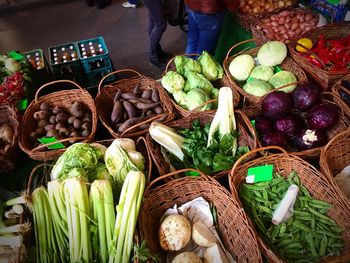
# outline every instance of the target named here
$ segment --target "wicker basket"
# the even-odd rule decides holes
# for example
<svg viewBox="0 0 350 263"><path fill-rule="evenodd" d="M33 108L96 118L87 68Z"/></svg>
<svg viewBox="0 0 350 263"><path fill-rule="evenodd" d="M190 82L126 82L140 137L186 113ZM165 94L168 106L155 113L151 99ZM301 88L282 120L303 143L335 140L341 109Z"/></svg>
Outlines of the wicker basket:
<svg viewBox="0 0 350 263"><path fill-rule="evenodd" d="M240 135L238 139L238 146L247 146L251 149L257 148L257 140L255 130L247 117L241 111L237 110L235 113L237 125L238 130L240 131ZM170 164L166 162L161 151L161 146L150 137L149 133L146 138L151 155L160 175L163 175L171 172ZM206 123L211 122L214 117L215 113L209 112L203 112L197 114L168 123L167 126L172 128L176 130L188 128L191 128L193 121L199 119L201 125L205 125ZM214 173L211 176L217 179L227 175L229 171L226 170Z"/></svg>
<svg viewBox="0 0 350 263"><path fill-rule="evenodd" d="M289 44L289 48L291 56L299 66L305 70L315 81L319 83L324 90L329 90L334 83L338 80L345 75L350 73L350 70L340 71L327 71L323 69L319 68L312 64L304 57L298 53L295 49L297 42L297 38ZM321 33L328 39L335 39L345 37L349 35L350 29L350 23L338 23L324 26L311 31L301 36L311 39L315 43Z"/></svg>
<svg viewBox="0 0 350 263"><path fill-rule="evenodd" d="M258 39L259 39L260 42L265 43L269 41L276 40L282 41L286 44L288 44L291 40L291 38L285 39L281 34L281 39L277 39L274 37L275 33L273 32L274 28L266 26L263 21L267 18L271 17L272 15L268 16L270 17L266 17L262 20L258 20L255 24L251 25L251 30L253 38ZM295 13L302 13L311 14L316 18L318 23L319 16L318 14L308 9L307 9L299 7L298 8L294 8L287 11L289 11ZM316 26L315 24L315 27L310 29L310 30L302 32L299 33L301 34L295 35L293 37L293 39L298 38L303 34L315 28ZM277 13L273 15L278 15Z"/></svg>
<svg viewBox="0 0 350 263"><path fill-rule="evenodd" d="M337 107L339 114L339 120L337 124L331 128L326 131L328 138L332 138L336 135L349 128L350 128L350 112L344 102L337 96L329 92L323 92L321 95L321 101L335 105ZM323 146L307 150L301 151L294 151L289 153L297 156L308 159L318 158L320 156L321 150L325 147ZM248 113L244 112L251 118L256 116L261 113L261 109L260 105L250 109ZM256 113L253 116L252 112ZM259 145L261 146L260 140Z"/></svg>
<svg viewBox="0 0 350 263"><path fill-rule="evenodd" d="M248 168L268 164L274 165L274 170L283 176L288 177L289 173L293 170L297 173L300 178L302 183L309 191L312 196L320 200L323 200L333 205L329 210L328 215L340 226L344 229L343 235L342 237L345 243L345 247L343 250L342 257L335 259L339 261L331 261L335 258L327 258L325 262L347 262L350 258L350 205L338 186L329 183L325 176L317 170L312 165L296 156L288 154L286 151L281 148L273 146L256 149L241 157L235 164L232 169L229 180L230 184L230 188L234 199L240 202L238 195L238 191L240 186L245 180ZM268 247L259 235L259 242L263 253L270 262L284 262ZM253 160L242 163L248 156L257 152L263 152L271 149L281 151L282 153L269 154Z"/></svg>
<svg viewBox="0 0 350 263"><path fill-rule="evenodd" d="M284 10L287 10L291 8L296 5L298 1L294 0L293 0L291 6L282 8L278 8L270 12L267 12L259 14L250 14L238 12L235 14L237 22L247 31L249 32L251 29L251 25L255 24L258 21L262 21L260 20L270 15L278 13Z"/></svg>
<svg viewBox="0 0 350 263"><path fill-rule="evenodd" d="M136 138L148 132L148 129L133 131L136 128L143 124L149 123L156 120L166 123L174 118L172 103L167 93L161 87L161 85L152 79L142 75L136 71L131 69L125 69L113 72L107 75L103 78L101 80L98 87L98 93L95 99L97 111L100 119L103 124L114 138L121 137L125 137ZM163 114L152 117L129 128L122 133L119 133L112 128L112 124L110 118L113 107L113 99L118 90L125 91L132 91L136 85L139 85L140 90L154 89L158 91L164 113ZM110 76L123 72L130 73L137 76L119 80L102 88L104 80Z"/></svg>
<svg viewBox="0 0 350 263"><path fill-rule="evenodd" d="M0 173L8 172L14 169L15 169L15 165L18 153L18 146L17 144L18 140L19 128L19 124L17 119L17 115L15 109L9 105L0 105L0 126L4 124L10 125L13 131L13 140L9 148L4 152L5 151L0 151Z"/></svg>
<svg viewBox="0 0 350 263"><path fill-rule="evenodd" d="M334 182L333 178L343 169L350 164L350 129L348 129L343 132L332 138L324 148L322 149L320 159L320 168L323 173L327 176L330 182Z"/></svg>
<svg viewBox="0 0 350 263"><path fill-rule="evenodd" d="M349 108L349 112L350 110L350 103L345 101L342 97L342 95L347 95L350 99L350 88L347 88L342 85L342 81L344 81L345 80L350 82L350 74L348 74L340 79L333 85L332 90L333 93L340 97Z"/></svg>
<svg viewBox="0 0 350 263"><path fill-rule="evenodd" d="M161 248L159 244L158 234L160 223L160 219L168 208L188 202L198 197L203 197L207 202L213 203L216 208L218 217L218 233L225 247L233 256L237 258L237 262L262 262L262 261L255 234L246 216L242 211L238 202L230 198L228 191L215 180L201 173L200 177L185 177L175 180L146 191L143 204L139 216L139 226L141 238L145 240L152 254L161 254L162 262L164 262L165 253ZM187 171L197 171L190 169L186 169L162 176L151 182L149 186L150 187L159 181L175 174Z"/></svg>
<svg viewBox="0 0 350 263"><path fill-rule="evenodd" d="M91 131L88 137L83 137L69 138L58 140L60 142L65 142L74 139L78 141L88 142L92 141L95 135L98 120L94 101L90 94L76 83L69 80L58 80L42 85L37 91L35 95L35 99L31 102L24 115L19 140L19 146L30 158L43 161L52 160L58 157L65 151L65 148L61 149L50 150L46 149L46 146L56 143L43 144L33 148L29 135L36 127L36 122L33 116L36 111L38 111L41 103L46 102L49 104L57 105L65 109L71 106L73 101L79 101L85 104L88 109L90 110L92 117ZM75 89L58 91L39 97L39 94L43 89L59 83L74 85Z"/></svg>
<svg viewBox="0 0 350 263"><path fill-rule="evenodd" d="M226 86L231 88L233 93L233 99L234 107L238 107L240 100L240 95L233 87L226 75L224 74L222 79L220 79L212 83L214 87L218 88ZM217 100L211 100L201 105L190 111L185 109L179 105L171 98L171 101L174 107L180 116L184 117L188 117L193 114L196 113L201 112L197 110L202 107L204 105ZM164 72L164 75L170 70L176 71L176 68L174 62L175 57L173 57L168 63ZM185 54L183 55L178 55L181 56L195 56L197 57L201 55L197 54ZM213 112L217 110L209 110Z"/></svg>
<svg viewBox="0 0 350 263"><path fill-rule="evenodd" d="M245 43L254 42L259 43L259 41L254 39L249 39L251 40L246 40L238 43L230 48L223 63L223 67L225 72L233 86L244 98L243 104L243 108L246 112L250 108L260 104L266 95L262 97L258 97L248 93L241 87L235 82L229 71L229 66L232 60L239 55L244 54L248 54L254 57L257 55L259 48L253 48L249 50L244 50L231 56L231 52L237 47ZM306 81L307 77L303 70L291 59L288 57L286 57L282 64L278 65L283 69L287 70L295 74L299 82ZM288 85L272 90L271 92L282 89Z"/></svg>
<svg viewBox="0 0 350 263"><path fill-rule="evenodd" d="M50 173L52 166L42 163L33 168L27 182L26 190L26 194L30 196L34 189L42 185L46 186L50 178ZM149 183L151 178L152 163L145 139L143 137L139 137L139 138L136 142L136 147L137 151L141 152L145 158L145 171L147 171L147 183ZM32 223L32 228L26 235L24 240L26 248L29 248L35 245L33 242L34 238L34 227ZM108 147L113 141L113 139L109 139L107 140L98 141L95 143L99 143ZM135 241L134 244L140 244L139 234L136 228L134 237ZM21 219L23 223L26 220L32 220L32 216L26 213L25 218ZM139 261L135 259L132 263L138 263ZM21 251L19 249L19 254Z"/></svg>

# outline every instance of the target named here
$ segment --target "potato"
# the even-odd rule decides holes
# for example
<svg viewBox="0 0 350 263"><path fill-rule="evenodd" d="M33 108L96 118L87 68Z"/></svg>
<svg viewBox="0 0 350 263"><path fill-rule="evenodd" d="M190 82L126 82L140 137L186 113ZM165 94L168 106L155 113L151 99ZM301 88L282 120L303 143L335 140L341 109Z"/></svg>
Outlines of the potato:
<svg viewBox="0 0 350 263"><path fill-rule="evenodd" d="M79 119L75 119L73 122L73 127L76 129L80 129L82 124L82 121Z"/></svg>
<svg viewBox="0 0 350 263"><path fill-rule="evenodd" d="M217 240L215 236L207 226L201 221L197 221L197 222L193 224L192 229L192 238L195 243L200 246L205 247L209 247L215 245L217 242Z"/></svg>
<svg viewBox="0 0 350 263"><path fill-rule="evenodd" d="M67 122L69 123L67 124L73 124L73 123L76 118L75 116L71 116L69 117Z"/></svg>
<svg viewBox="0 0 350 263"><path fill-rule="evenodd" d="M192 252L183 252L175 257L172 261L172 263L202 263L201 259L200 258L196 253Z"/></svg>
<svg viewBox="0 0 350 263"><path fill-rule="evenodd" d="M91 123L87 122L85 124L84 122L81 126L82 131L83 130L87 130L90 131L91 129Z"/></svg>
<svg viewBox="0 0 350 263"><path fill-rule="evenodd" d="M43 119L44 120L40 120L37 124L37 127L44 127L48 124L50 123L48 121Z"/></svg>
<svg viewBox="0 0 350 263"><path fill-rule="evenodd" d="M58 106L55 106L52 110L53 114L57 114L55 115L62 113L63 110L61 110L63 109Z"/></svg>
<svg viewBox="0 0 350 263"><path fill-rule="evenodd" d="M56 122L56 116L54 115L49 118L49 122L52 124L55 124Z"/></svg>
<svg viewBox="0 0 350 263"><path fill-rule="evenodd" d="M40 110L48 110L50 107L50 105L46 102L42 102L40 105Z"/></svg>
<svg viewBox="0 0 350 263"><path fill-rule="evenodd" d="M81 132L81 136L84 137L88 137L90 133L90 131L88 130L84 130Z"/></svg>
<svg viewBox="0 0 350 263"><path fill-rule="evenodd" d="M162 222L159 230L159 234L160 244L163 250L168 251L179 251L187 245L191 238L191 225L187 218L181 215L170 215Z"/></svg>
<svg viewBox="0 0 350 263"><path fill-rule="evenodd" d="M54 130L55 129L55 125L53 124L49 124L44 127L46 132L51 131L49 130Z"/></svg>
<svg viewBox="0 0 350 263"><path fill-rule="evenodd" d="M62 112L62 113L57 114L56 117L56 122L59 123L66 123L68 119L68 118L67 114L66 114Z"/></svg>
<svg viewBox="0 0 350 263"><path fill-rule="evenodd" d="M64 137L65 137L65 138L69 136L70 132L69 131L66 127L63 127L59 129L59 134Z"/></svg>
<svg viewBox="0 0 350 263"><path fill-rule="evenodd" d="M59 135L57 131L55 130L49 130L46 135L46 137L56 137L56 139L58 135Z"/></svg>
<svg viewBox="0 0 350 263"><path fill-rule="evenodd" d="M48 118L49 114L50 114L49 111L45 110L42 110L35 112L34 115L33 114L34 119L38 120L42 120Z"/></svg>
<svg viewBox="0 0 350 263"><path fill-rule="evenodd" d="M35 131L35 132L37 135L39 137L45 134L46 132L44 128L42 127L38 127Z"/></svg>
<svg viewBox="0 0 350 263"><path fill-rule="evenodd" d="M72 115L79 118L83 117L85 113L84 108L84 104L78 101L75 101L72 105L70 111Z"/></svg>
<svg viewBox="0 0 350 263"><path fill-rule="evenodd" d="M58 130L59 132L60 129L65 127L63 123L57 123L55 126L55 130Z"/></svg>

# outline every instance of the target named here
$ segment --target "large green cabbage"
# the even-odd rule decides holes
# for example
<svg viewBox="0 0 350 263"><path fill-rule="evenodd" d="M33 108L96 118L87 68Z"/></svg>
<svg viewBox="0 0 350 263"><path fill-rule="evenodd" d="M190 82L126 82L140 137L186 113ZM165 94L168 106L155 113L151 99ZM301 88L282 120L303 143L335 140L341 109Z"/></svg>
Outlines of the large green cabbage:
<svg viewBox="0 0 350 263"><path fill-rule="evenodd" d="M76 143L67 148L67 149L58 159L52 169L51 174L51 180L61 179L65 179L70 177L74 177L87 176L90 180L95 177L96 170L100 165L103 161L104 157L104 146L95 144L95 147L87 143Z"/></svg>
<svg viewBox="0 0 350 263"><path fill-rule="evenodd" d="M258 79L260 80L267 81L273 76L274 72L273 68L268 66L261 65L257 65L259 66L254 67L249 77L250 78Z"/></svg>
<svg viewBox="0 0 350 263"><path fill-rule="evenodd" d="M185 81L183 77L178 73L174 71L168 71L166 75L162 78L161 82L164 88L171 94L177 91L179 91L183 89L185 84Z"/></svg>
<svg viewBox="0 0 350 263"><path fill-rule="evenodd" d="M177 72L181 74L182 75L184 75L186 72L191 71L199 73L201 73L201 67L199 63L195 60L194 59L183 56L176 56L174 60Z"/></svg>
<svg viewBox="0 0 350 263"><path fill-rule="evenodd" d="M254 67L254 60L250 55L246 54L241 54L233 59L230 64L229 67L229 71L234 79L239 81L243 81L247 80L251 72Z"/></svg>
<svg viewBox="0 0 350 263"><path fill-rule="evenodd" d="M272 41L265 43L259 50L257 56L258 60L261 65L270 66L275 66L281 64L286 57L287 55L287 48L285 44L281 42L277 41Z"/></svg>
<svg viewBox="0 0 350 263"><path fill-rule="evenodd" d="M263 96L272 90L273 90L273 88L269 83L262 80L256 79L252 79L243 86L243 89L248 93L258 97L262 97Z"/></svg>
<svg viewBox="0 0 350 263"><path fill-rule="evenodd" d="M275 74L270 78L269 82L274 88L278 88L291 83L297 82L297 78L296 77L292 72L286 71L280 71ZM291 85L281 89L279 90L286 92L286 93L291 92L297 87L297 84L292 84L294 85Z"/></svg>
<svg viewBox="0 0 350 263"><path fill-rule="evenodd" d="M182 91L177 91L172 94L177 104L186 109L188 109L187 104L186 97L186 93Z"/></svg>
<svg viewBox="0 0 350 263"><path fill-rule="evenodd" d="M188 86L188 90L190 90L194 88L198 88L203 90L209 97L211 93L213 88L214 88L210 81L201 74L191 71L187 71L185 75L186 78L188 83L189 84L186 83L186 87Z"/></svg>
<svg viewBox="0 0 350 263"><path fill-rule="evenodd" d="M201 66L202 70L202 73L208 80L213 81L214 81L223 77L223 69L221 66L208 52L204 51L203 51L202 55L198 58L198 61Z"/></svg>
<svg viewBox="0 0 350 263"><path fill-rule="evenodd" d="M193 110L194 109L200 105L210 100L209 96L202 90L197 88L193 88L187 93L186 98L187 106L189 110ZM207 104L197 109L203 111L212 109L211 108L211 104Z"/></svg>

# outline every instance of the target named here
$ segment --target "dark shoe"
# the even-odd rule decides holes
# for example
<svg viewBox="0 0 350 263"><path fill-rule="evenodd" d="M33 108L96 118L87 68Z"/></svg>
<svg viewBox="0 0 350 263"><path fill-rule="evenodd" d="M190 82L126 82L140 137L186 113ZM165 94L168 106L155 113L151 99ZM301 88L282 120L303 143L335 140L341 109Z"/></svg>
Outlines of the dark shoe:
<svg viewBox="0 0 350 263"><path fill-rule="evenodd" d="M97 7L98 9L102 9L107 6L111 3L111 0L97 0Z"/></svg>
<svg viewBox="0 0 350 263"><path fill-rule="evenodd" d="M168 60L172 58L174 56L170 53L168 53L162 50L158 50L157 53L157 54L159 58L159 59L164 60Z"/></svg>
<svg viewBox="0 0 350 263"><path fill-rule="evenodd" d="M164 70L166 68L166 64L158 60L149 60L149 64L159 69Z"/></svg>
<svg viewBox="0 0 350 263"><path fill-rule="evenodd" d="M94 6L94 0L86 0L87 5L90 7Z"/></svg>

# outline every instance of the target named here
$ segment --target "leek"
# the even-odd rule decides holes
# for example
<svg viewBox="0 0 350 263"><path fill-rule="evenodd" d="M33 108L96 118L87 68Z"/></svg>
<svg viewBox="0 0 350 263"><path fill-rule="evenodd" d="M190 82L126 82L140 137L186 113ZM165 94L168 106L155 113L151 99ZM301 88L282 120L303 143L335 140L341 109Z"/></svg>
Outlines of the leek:
<svg viewBox="0 0 350 263"><path fill-rule="evenodd" d="M209 131L208 138L207 147L211 146L214 142L214 136L217 131L219 134L219 138L222 139L226 134L230 134L236 130L236 123L234 114L233 97L231 88L227 87L223 87L219 89L218 108L216 113L211 123ZM237 142L237 138L233 138L232 153L234 157L238 146Z"/></svg>
<svg viewBox="0 0 350 263"><path fill-rule="evenodd" d="M176 156L179 160L184 161L184 154L182 150L182 147L185 139L174 131L173 129L157 122L152 122L149 129L150 136L158 143L171 153Z"/></svg>
<svg viewBox="0 0 350 263"><path fill-rule="evenodd" d="M109 258L109 262L112 263L129 262L133 244L133 238L135 230L138 215L140 208L144 190L145 186L145 175L141 172L130 171L127 175L121 191L119 202L117 206L117 216L114 231L114 237L112 243L112 250Z"/></svg>
<svg viewBox="0 0 350 263"><path fill-rule="evenodd" d="M103 263L108 261L109 254L111 249L109 246L112 241L115 222L115 216L113 199L113 195L111 183L107 180L96 180L91 184L89 199L90 197L90 203L92 218L93 222L97 229L93 233L93 239L92 241L94 249L97 249L94 252L98 255L94 258Z"/></svg>
<svg viewBox="0 0 350 263"><path fill-rule="evenodd" d="M49 182L47 187L53 223L54 232L58 247L59 251L59 256L62 262L67 262L68 260L69 249L68 244L68 232L67 215L64 195L63 188L63 182L58 180L54 180Z"/></svg>
<svg viewBox="0 0 350 263"><path fill-rule="evenodd" d="M25 233L30 230L30 223L22 223L24 224L19 224L11 226L5 227L0 228L0 235L5 235L18 233L22 234Z"/></svg>
<svg viewBox="0 0 350 263"><path fill-rule="evenodd" d="M69 242L70 262L80 262L84 263L93 262L92 257L92 252L90 240L90 213L89 200L87 186L87 180L80 178L69 178L64 181L64 190L65 202L67 214L67 218L69 238Z"/></svg>
<svg viewBox="0 0 350 263"><path fill-rule="evenodd" d="M30 196L26 194L23 194L19 196L6 201L3 204L4 207L9 206L22 205L26 205L31 211L32 207L32 201Z"/></svg>
<svg viewBox="0 0 350 263"><path fill-rule="evenodd" d="M32 194L33 204L33 211L34 225L36 240L37 258L37 262L42 262L47 263L57 262L57 249L55 240L53 232L53 224L51 214L51 210L47 190L43 187L39 187L34 190Z"/></svg>

